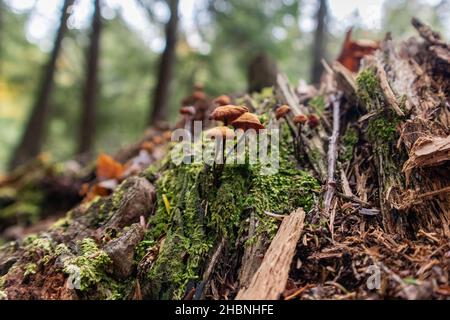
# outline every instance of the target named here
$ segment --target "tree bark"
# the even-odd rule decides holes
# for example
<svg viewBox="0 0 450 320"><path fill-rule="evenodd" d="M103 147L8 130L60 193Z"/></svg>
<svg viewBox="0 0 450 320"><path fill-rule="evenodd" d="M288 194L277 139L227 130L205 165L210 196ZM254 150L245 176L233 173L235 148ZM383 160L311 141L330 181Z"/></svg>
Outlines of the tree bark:
<svg viewBox="0 0 450 320"><path fill-rule="evenodd" d="M317 26L314 35L314 41L312 51L313 62L311 70L311 79L312 83L319 83L323 71L323 67L321 61L326 55L326 34L327 30L326 23L328 9L326 0L318 0L318 10L316 16Z"/></svg>
<svg viewBox="0 0 450 320"><path fill-rule="evenodd" d="M41 149L43 141L46 122L49 112L49 101L53 88L54 76L56 69L56 64L64 35L67 30L67 21L70 15L69 9L73 4L75 0L65 0L61 14L60 26L57 33L52 52L43 74L36 100L31 112L31 115L25 127L23 135L10 163L10 170L26 162L37 155Z"/></svg>
<svg viewBox="0 0 450 320"><path fill-rule="evenodd" d="M157 85L154 90L150 116L149 125L153 125L159 121L165 121L167 118L168 104L173 67L175 62L176 56L177 33L179 17L178 16L178 10L179 0L169 0L167 1L170 11L170 17L165 27L166 46L163 53L162 53L159 65Z"/></svg>
<svg viewBox="0 0 450 320"><path fill-rule="evenodd" d="M84 90L83 107L80 128L79 154L89 153L92 149L95 135L96 117L96 101L98 94L99 85L98 84L98 69L101 34L102 25L101 16L101 0L94 0L95 8L92 23L92 27L90 45L87 52L87 69L85 86Z"/></svg>

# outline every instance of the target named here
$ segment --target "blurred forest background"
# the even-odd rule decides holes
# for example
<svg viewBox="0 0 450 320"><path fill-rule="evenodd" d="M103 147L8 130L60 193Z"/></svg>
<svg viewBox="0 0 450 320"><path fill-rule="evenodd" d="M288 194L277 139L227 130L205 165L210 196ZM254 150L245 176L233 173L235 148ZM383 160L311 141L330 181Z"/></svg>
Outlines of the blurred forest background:
<svg viewBox="0 0 450 320"><path fill-rule="evenodd" d="M346 30L353 25L355 38L381 39L388 30L395 39L407 38L415 33L410 24L411 17L416 16L447 37L450 31L450 3L446 0L369 0L365 1L337 0L65 0L0 0L0 173L7 171L13 158L13 166L28 156L46 152L55 160L68 160L82 153L93 154L99 151L110 153L142 136L145 128L159 120L174 121L182 98L190 94L195 83L201 83L209 96L246 91L249 66L255 57L265 54L275 60L279 70L287 74L293 84L302 79L309 82L317 82L320 76L320 59L332 60L338 56Z"/></svg>

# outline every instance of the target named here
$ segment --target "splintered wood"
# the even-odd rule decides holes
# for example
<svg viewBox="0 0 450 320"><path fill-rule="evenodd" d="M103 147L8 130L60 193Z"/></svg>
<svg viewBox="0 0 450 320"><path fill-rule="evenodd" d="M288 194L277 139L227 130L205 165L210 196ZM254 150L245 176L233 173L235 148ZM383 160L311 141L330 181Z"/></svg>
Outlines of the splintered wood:
<svg viewBox="0 0 450 320"><path fill-rule="evenodd" d="M296 246L303 229L305 216L305 212L300 208L293 212L287 217L283 221L277 233L265 255L264 259L260 267L253 277L249 287L241 290L236 297L237 300L273 300L278 299L285 288L289 272L292 259L295 253Z"/></svg>

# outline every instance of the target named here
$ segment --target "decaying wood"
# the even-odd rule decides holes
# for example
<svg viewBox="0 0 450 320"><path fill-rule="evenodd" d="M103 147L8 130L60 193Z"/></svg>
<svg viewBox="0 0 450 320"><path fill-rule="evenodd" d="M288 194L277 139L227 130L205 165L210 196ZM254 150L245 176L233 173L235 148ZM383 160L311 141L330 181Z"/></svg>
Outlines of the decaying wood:
<svg viewBox="0 0 450 320"><path fill-rule="evenodd" d="M238 277L239 283L240 288L248 288L251 282L253 276L261 265L262 261L261 257L267 248L267 239L262 235L256 235L256 227L257 219L255 213L250 214L250 218L247 238L257 237L255 242L249 245L245 246L244 253L242 259L242 264L240 268Z"/></svg>
<svg viewBox="0 0 450 320"><path fill-rule="evenodd" d="M111 260L100 268L93 266L88 272L102 272L108 281L127 286L126 290L113 296L125 299L172 298L197 299L208 298L267 299L344 299L423 298L444 299L449 296L450 178L448 167L450 160L450 112L448 70L449 47L439 35L421 23L416 24L424 40L415 38L400 43L389 38L380 43L380 50L365 59L361 71L366 71L373 88L366 90L371 99L364 99L361 84L364 78L350 72L338 63L324 64L327 72L319 89L303 84L294 90L283 75L279 75L274 99L243 96L248 107L262 116L264 111L269 119L268 127L280 127L285 122L273 120L273 109L281 103L289 104L294 115L315 113L310 99L320 96L335 105L321 113L321 126L312 129L304 125L299 135L300 156L293 165L321 180L322 190L310 190L312 210L306 214L301 208L286 216L283 212L257 212L252 208L244 208L239 217L239 237L232 241L221 236L214 238L213 249L198 256L186 250L192 235L186 231L181 242L176 242L171 223L177 224L187 216L174 200L172 204L177 209L175 218L156 224L152 216L166 205L158 179L164 178L168 167L166 163L150 174L147 169L149 164L165 156L169 150L167 128L150 129L140 142L117 154L115 159L131 165L141 157L143 142L155 143L149 162L139 165L113 194L73 209L64 220L38 235L32 247L16 241L0 248L0 298L17 299L56 298L63 299L103 298L111 288L103 287L105 281L91 283L84 293L66 288L67 276L60 263L60 259L82 257L79 242L86 239L95 243L98 248L89 260L104 252ZM366 281L372 266L382 270L382 290L367 290ZM29 171L37 171L33 165L0 181L0 186L17 185ZM275 220L282 220L275 238L271 241L268 232L259 230L262 222L279 223ZM323 199L329 222L329 229L316 219L320 214L318 199ZM374 121L379 121L375 127L375 135L387 127L392 135L379 140L368 133ZM149 280L151 273L172 270L180 266L179 272ZM286 119L294 137L299 134L291 115ZM214 231L202 219L194 224L209 232ZM351 159L338 157L341 148L351 151ZM212 214L206 208L198 207L198 216L207 217ZM187 268L191 259L202 259L197 268ZM155 230L159 234L148 247L148 238ZM355 132L348 143L344 141L350 129ZM171 260L158 260L170 256L177 260L174 265ZM183 192L179 203L185 201L188 193ZM187 282L185 286L177 280L180 276ZM344 96L340 101L336 96L341 90ZM408 284L406 278L414 279L415 284ZM199 194L198 203L206 200ZM171 288L181 289L174 295ZM298 179L300 174L286 178ZM53 248L49 254L46 243ZM68 247L61 252L61 245Z"/></svg>
<svg viewBox="0 0 450 320"><path fill-rule="evenodd" d="M277 233L265 255L264 259L260 267L254 276L249 287L240 291L235 299L239 300L265 300L278 299L285 288L292 259L294 255L296 246L303 229L305 216L305 212L301 208L291 213L286 219L284 219Z"/></svg>
<svg viewBox="0 0 450 320"><path fill-rule="evenodd" d="M391 147L387 147L385 142L373 142L373 156L370 161L375 165L375 171L362 172L358 167L362 164L355 159L355 177L357 184L358 194L365 194L367 182L374 178L378 180L379 201L384 229L403 237L412 231L439 229L443 233L448 234L448 226L450 206L450 200L443 191L450 184L447 168L449 159L448 138L450 133L448 104L445 92L448 92L448 73L445 61L436 58L436 47L442 59L450 52L450 48L437 33L417 20L413 20L413 24L424 39L425 44L412 39L399 43L388 37L380 44L380 50L363 61L364 68L375 71L382 95L383 103L366 106L366 115L361 116L360 123L369 123L375 118L383 117L391 111L397 116L396 133L399 137L395 144L391 141ZM344 90L347 99L350 99L349 93ZM338 82L343 81L341 77L335 77Z"/></svg>
<svg viewBox="0 0 450 320"><path fill-rule="evenodd" d="M377 74L380 82L380 86L385 98L389 104L395 111L398 116L404 116L403 112L400 108L396 100L396 98L387 80L387 76L383 66L379 63L377 65Z"/></svg>

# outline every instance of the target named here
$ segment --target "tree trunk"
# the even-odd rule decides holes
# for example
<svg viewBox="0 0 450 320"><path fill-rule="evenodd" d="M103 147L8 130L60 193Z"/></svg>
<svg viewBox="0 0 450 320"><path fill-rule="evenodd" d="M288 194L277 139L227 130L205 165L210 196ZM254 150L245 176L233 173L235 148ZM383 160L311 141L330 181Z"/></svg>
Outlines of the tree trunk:
<svg viewBox="0 0 450 320"><path fill-rule="evenodd" d="M177 33L179 16L178 18L178 10L179 0L168 0L168 4L170 11L170 18L165 27L166 42L166 46L161 56L158 73L158 81L153 93L153 99L151 109L151 115L149 120L149 124L152 125L159 121L163 121L167 119L167 113L168 103L173 66L175 62L176 54Z"/></svg>
<svg viewBox="0 0 450 320"><path fill-rule="evenodd" d="M266 53L261 53L254 57L251 61L248 68L247 80L248 84L248 93L256 92L260 92L264 88L274 86L276 83L278 73L278 69L275 61Z"/></svg>
<svg viewBox="0 0 450 320"><path fill-rule="evenodd" d="M95 0L95 9L93 18L90 45L87 52L87 73L84 92L82 116L80 126L80 135L79 154L89 153L92 149L95 135L96 111L96 99L98 95L98 68L99 60L100 42L102 25L101 18L101 0Z"/></svg>
<svg viewBox="0 0 450 320"><path fill-rule="evenodd" d="M44 130L46 123L46 119L49 113L49 100L53 87L53 83L57 60L60 51L63 38L67 28L67 21L70 14L69 9L73 4L75 0L65 0L61 14L60 25L56 37L51 55L45 69L35 103L31 112L31 115L25 127L23 136L16 150L10 163L10 168L12 169L24 163L34 157L40 152L44 136Z"/></svg>
<svg viewBox="0 0 450 320"><path fill-rule="evenodd" d="M326 0L318 0L318 10L316 16L317 25L314 36L314 41L312 51L313 62L311 70L311 79L312 83L319 83L323 71L323 67L321 61L326 55L326 36L327 28L326 30L327 8L327 4Z"/></svg>

